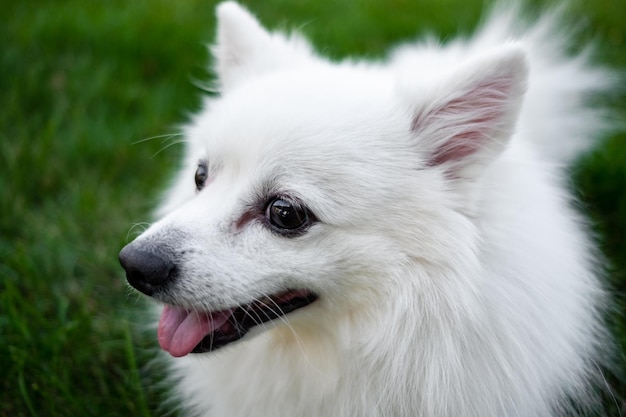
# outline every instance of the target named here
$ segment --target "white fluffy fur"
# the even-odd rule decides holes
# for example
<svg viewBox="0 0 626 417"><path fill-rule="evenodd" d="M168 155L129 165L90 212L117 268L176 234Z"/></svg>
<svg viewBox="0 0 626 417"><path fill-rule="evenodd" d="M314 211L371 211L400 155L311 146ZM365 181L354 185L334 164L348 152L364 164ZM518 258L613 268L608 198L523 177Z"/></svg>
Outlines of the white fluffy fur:
<svg viewBox="0 0 626 417"><path fill-rule="evenodd" d="M185 130L188 141L186 161L159 213L164 217L138 239L184 245L187 255L177 303L206 311L235 305L284 288L310 288L321 297L314 304L254 330L245 339L213 353L188 356L170 361L179 394L191 415L220 417L269 416L404 416L545 417L559 415L566 398L586 396L599 350L605 342L600 313L604 294L594 273L593 252L563 186L561 166L586 148L602 124L601 115L582 106L583 95L607 87L606 74L587 65L582 57L566 58L553 16L544 17L528 30L516 29L514 12L496 11L471 40L458 40L444 46L431 42L401 46L385 64L354 61L331 63L316 55L300 36L266 32L249 13L233 2L219 4L217 43L214 49L220 97L210 99ZM269 190L299 197L320 220L297 238L281 237L256 220L238 230L233 225L253 200ZM209 160L210 184L196 194L193 174L200 158ZM167 242L173 230L186 236L184 243Z"/></svg>

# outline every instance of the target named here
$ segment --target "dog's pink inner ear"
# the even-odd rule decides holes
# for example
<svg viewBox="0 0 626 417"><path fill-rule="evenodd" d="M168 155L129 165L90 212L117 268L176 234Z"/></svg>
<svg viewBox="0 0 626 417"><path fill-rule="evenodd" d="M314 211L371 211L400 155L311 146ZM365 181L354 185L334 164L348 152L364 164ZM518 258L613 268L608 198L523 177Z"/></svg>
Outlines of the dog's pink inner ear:
<svg viewBox="0 0 626 417"><path fill-rule="evenodd" d="M512 77L499 76L492 79L484 80L455 96L451 96L448 100L421 110L413 119L411 127L413 132L425 137L426 141L431 142L433 146L428 161L428 166L435 166L450 162L459 162L489 146L490 141L507 139L498 137L501 130L506 128L506 115L509 105L509 94L513 81Z"/></svg>

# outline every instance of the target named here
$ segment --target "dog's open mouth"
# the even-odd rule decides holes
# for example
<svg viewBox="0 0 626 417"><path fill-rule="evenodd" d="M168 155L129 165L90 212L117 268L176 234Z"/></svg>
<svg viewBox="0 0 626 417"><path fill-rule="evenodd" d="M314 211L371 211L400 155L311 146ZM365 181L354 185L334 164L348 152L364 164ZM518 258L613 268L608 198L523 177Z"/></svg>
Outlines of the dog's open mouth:
<svg viewBox="0 0 626 417"><path fill-rule="evenodd" d="M252 327L280 317L310 304L318 298L314 293L304 290L288 290L278 294L264 297L247 304L225 310L210 312L197 312L169 305L164 306L158 329L158 338L160 347L175 357L180 357L192 353L199 353L213 351L230 343L241 339Z"/></svg>

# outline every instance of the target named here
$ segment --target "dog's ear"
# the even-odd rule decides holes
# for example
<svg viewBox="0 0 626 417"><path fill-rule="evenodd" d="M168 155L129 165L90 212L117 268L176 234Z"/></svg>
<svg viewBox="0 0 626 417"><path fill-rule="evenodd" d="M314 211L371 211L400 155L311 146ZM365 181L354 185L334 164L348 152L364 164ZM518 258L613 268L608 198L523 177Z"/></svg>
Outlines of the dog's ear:
<svg viewBox="0 0 626 417"><path fill-rule="evenodd" d="M217 38L212 50L216 62L215 67L220 92L224 92L232 88L245 79L283 67L290 67L310 63L315 58L310 46L304 39L294 33L288 37L280 33L270 33L263 28L254 16L236 2L228 1L220 4L216 7L217 23Z"/></svg>
<svg viewBox="0 0 626 417"><path fill-rule="evenodd" d="M414 107L411 128L421 147L425 151L428 165L441 167L453 178L471 178L480 174L485 166L504 150L514 129L525 90L528 74L525 53L519 46L509 45L457 69L434 85L422 90L418 105Z"/></svg>

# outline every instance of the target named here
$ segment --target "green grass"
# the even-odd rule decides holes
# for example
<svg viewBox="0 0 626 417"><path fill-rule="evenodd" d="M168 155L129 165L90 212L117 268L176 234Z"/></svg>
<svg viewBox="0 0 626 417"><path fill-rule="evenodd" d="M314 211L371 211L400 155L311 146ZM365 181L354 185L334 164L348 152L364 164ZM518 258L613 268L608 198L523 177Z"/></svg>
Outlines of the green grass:
<svg viewBox="0 0 626 417"><path fill-rule="evenodd" d="M129 231L135 222L149 221L149 213L158 197L158 186L166 181L176 163L180 149L175 146L159 152L168 143L162 138L135 143L146 138L168 133L199 105L200 92L193 83L207 80L205 43L212 39L214 2L206 0L183 1L147 0L92 2L73 0L53 1L2 1L0 13L0 275L0 417L33 416L138 416L161 415L162 390L153 388L162 373L157 363L152 365L154 334L143 335L137 330L145 300L127 291L116 253L137 231ZM250 6L270 28L300 27L324 53L337 58L352 54L379 56L391 44L433 31L445 37L470 31L480 15L480 1L452 0L401 0L335 1L249 0ZM574 174L575 183L610 263L610 280L616 291L619 310L625 310L626 281L626 135L609 137L606 144L580 162ZM582 37L598 39L600 60L614 67L626 70L626 6L622 0L598 0L576 8L575 15L584 28ZM626 347L626 327L617 314L611 319L621 345ZM623 95L609 99L618 119L626 119ZM626 387L614 380L618 396L626 397Z"/></svg>

